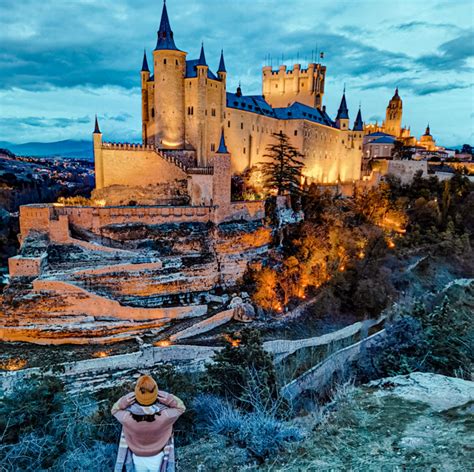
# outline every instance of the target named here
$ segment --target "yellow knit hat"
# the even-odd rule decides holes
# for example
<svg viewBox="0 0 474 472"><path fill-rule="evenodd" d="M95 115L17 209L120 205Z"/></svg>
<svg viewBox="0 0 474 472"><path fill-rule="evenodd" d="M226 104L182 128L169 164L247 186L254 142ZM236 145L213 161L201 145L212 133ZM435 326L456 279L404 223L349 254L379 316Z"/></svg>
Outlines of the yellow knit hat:
<svg viewBox="0 0 474 472"><path fill-rule="evenodd" d="M138 380L135 389L135 395L137 402L143 406L148 406L152 405L156 401L158 394L158 385L152 377L148 375L142 375Z"/></svg>

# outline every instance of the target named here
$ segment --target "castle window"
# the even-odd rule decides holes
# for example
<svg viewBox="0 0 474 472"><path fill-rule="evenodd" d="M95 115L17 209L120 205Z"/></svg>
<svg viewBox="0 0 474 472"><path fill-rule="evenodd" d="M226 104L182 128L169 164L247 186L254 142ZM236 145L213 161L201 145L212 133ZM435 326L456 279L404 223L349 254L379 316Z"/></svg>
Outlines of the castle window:
<svg viewBox="0 0 474 472"><path fill-rule="evenodd" d="M297 136L298 135L298 131L296 130L294 130L294 136Z"/></svg>
<svg viewBox="0 0 474 472"><path fill-rule="evenodd" d="M244 146L243 150L243 154L246 154L246 149Z"/></svg>
<svg viewBox="0 0 474 472"><path fill-rule="evenodd" d="M207 108L205 111L205 116L209 115L208 114Z"/></svg>
<svg viewBox="0 0 474 472"><path fill-rule="evenodd" d="M215 145L213 142L211 145L211 151L214 152L215 150Z"/></svg>
<svg viewBox="0 0 474 472"><path fill-rule="evenodd" d="M278 84L275 84L275 88L278 88Z"/></svg>
<svg viewBox="0 0 474 472"><path fill-rule="evenodd" d="M211 111L211 115L215 117L216 116L216 112L215 108L212 108Z"/></svg>
<svg viewBox="0 0 474 472"><path fill-rule="evenodd" d="M230 128L231 124L230 120L229 122L228 120L228 128Z"/></svg>
<svg viewBox="0 0 474 472"><path fill-rule="evenodd" d="M155 116L155 111L153 107L151 110L151 115L153 119Z"/></svg>
<svg viewBox="0 0 474 472"><path fill-rule="evenodd" d="M167 60L166 58L163 60L163 64L167 65L165 64L167 64Z"/></svg>
<svg viewBox="0 0 474 472"><path fill-rule="evenodd" d="M176 60L176 65L179 65L178 60Z"/></svg>
<svg viewBox="0 0 474 472"><path fill-rule="evenodd" d="M243 121L241 124L241 129L243 129L244 128Z"/></svg>

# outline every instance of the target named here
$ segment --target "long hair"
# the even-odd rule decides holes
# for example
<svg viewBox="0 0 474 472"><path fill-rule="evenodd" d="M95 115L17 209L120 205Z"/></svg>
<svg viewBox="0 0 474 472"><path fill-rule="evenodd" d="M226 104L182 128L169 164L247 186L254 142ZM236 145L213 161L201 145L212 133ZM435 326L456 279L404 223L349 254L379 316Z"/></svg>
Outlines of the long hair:
<svg viewBox="0 0 474 472"><path fill-rule="evenodd" d="M131 414L132 418L137 422L143 422L143 421L147 422L151 422L155 421L155 416L159 416L162 414L159 412L157 412L151 415L140 415L132 413Z"/></svg>

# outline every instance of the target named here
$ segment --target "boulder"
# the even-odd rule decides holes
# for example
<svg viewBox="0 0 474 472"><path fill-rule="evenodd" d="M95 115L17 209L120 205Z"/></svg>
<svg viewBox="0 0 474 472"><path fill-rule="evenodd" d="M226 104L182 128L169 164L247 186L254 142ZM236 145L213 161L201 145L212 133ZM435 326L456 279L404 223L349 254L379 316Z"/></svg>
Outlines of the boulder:
<svg viewBox="0 0 474 472"><path fill-rule="evenodd" d="M465 405L474 400L474 382L469 381L458 378L444 376L438 374L417 372L409 375L390 377L370 382L367 386L377 388L375 395L378 397L395 396L410 401L422 402L427 405L433 410L437 412L441 412L453 408Z"/></svg>
<svg viewBox="0 0 474 472"><path fill-rule="evenodd" d="M242 322L249 322L253 321L256 317L255 309L254 309L253 305L247 302L245 302L234 308L234 314L233 316L235 320Z"/></svg>

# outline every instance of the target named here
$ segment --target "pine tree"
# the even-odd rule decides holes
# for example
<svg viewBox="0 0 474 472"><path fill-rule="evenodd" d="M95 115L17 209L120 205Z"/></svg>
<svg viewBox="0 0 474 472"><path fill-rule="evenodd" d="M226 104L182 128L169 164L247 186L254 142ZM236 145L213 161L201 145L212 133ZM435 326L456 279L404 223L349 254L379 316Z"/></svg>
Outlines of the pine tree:
<svg viewBox="0 0 474 472"><path fill-rule="evenodd" d="M304 156L293 146L289 142L288 136L282 132L278 133L273 133L273 137L277 140L275 144L270 144L266 149L267 153L263 156L270 160L260 164L261 170L265 179L265 183L268 188L277 190L277 195L282 195L287 192L292 195L297 195L301 193L301 185L302 171L304 164L299 159Z"/></svg>

